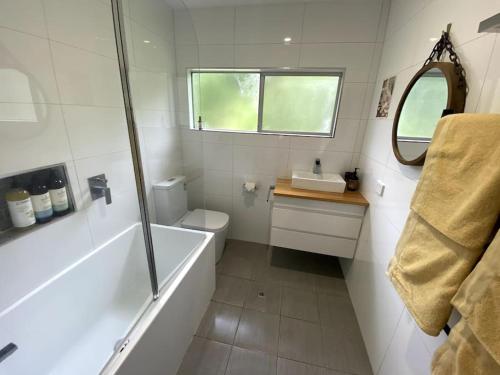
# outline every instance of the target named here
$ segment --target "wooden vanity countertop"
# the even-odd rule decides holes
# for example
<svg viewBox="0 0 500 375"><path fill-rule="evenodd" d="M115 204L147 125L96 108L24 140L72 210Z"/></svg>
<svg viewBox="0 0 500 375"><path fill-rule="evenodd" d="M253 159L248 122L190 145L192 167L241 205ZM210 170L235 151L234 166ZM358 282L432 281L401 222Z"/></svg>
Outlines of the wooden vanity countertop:
<svg viewBox="0 0 500 375"><path fill-rule="evenodd" d="M274 195L296 198L317 200L348 204L358 205L367 207L369 203L360 192L356 191L357 192L346 191L343 193L338 193L309 190L293 188L291 185L291 179L277 179Z"/></svg>

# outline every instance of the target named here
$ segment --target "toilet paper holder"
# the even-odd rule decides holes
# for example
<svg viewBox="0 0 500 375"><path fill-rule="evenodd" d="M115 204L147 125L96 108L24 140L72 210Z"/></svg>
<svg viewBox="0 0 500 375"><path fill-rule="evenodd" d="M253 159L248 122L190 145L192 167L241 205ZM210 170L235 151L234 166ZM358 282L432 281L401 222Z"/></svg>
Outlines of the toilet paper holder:
<svg viewBox="0 0 500 375"><path fill-rule="evenodd" d="M253 183L253 182L250 184L254 184L253 189L249 190L247 187L247 184L250 182L244 182L242 185L242 189L246 192L250 192L249 193L254 192L259 189L258 188L258 187L257 183Z"/></svg>

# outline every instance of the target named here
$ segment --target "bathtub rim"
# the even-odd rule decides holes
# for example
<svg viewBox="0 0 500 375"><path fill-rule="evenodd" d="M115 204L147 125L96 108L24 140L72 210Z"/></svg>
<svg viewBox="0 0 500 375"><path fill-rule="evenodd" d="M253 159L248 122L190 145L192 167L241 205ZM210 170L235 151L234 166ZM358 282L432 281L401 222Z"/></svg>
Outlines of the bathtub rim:
<svg viewBox="0 0 500 375"><path fill-rule="evenodd" d="M115 351L101 370L100 375L111 375L116 373L120 368L128 356L136 346L149 327L156 318L191 268L214 238L214 233L178 227L155 224L151 224L151 226L162 228L167 228L171 230L201 234L206 237L192 249L181 264L166 278L166 282L161 284L159 299L151 301L124 338L124 342L128 340L127 345L120 350ZM141 225L141 223L136 224Z"/></svg>

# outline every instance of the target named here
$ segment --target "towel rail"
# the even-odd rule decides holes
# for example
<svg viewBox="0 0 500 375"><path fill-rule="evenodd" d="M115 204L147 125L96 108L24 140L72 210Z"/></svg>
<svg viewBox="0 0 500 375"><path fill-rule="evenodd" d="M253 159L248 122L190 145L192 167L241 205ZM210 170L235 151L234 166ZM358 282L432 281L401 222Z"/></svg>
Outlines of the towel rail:
<svg viewBox="0 0 500 375"><path fill-rule="evenodd" d="M449 325L447 324L446 324L443 329L443 330L447 336L449 336L451 329Z"/></svg>

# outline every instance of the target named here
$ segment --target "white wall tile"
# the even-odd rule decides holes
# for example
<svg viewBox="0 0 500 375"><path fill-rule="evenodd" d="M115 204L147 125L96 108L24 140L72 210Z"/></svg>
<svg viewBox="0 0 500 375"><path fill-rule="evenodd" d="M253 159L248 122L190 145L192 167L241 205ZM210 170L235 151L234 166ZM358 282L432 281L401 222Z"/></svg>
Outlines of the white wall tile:
<svg viewBox="0 0 500 375"><path fill-rule="evenodd" d="M188 202L188 210L193 210L197 208L204 208L205 206L204 186L203 182L203 178L199 177L190 180L187 184Z"/></svg>
<svg viewBox="0 0 500 375"><path fill-rule="evenodd" d="M138 23L145 26L157 35L168 41L173 41L174 33L174 28L173 9L169 7L166 1L160 0L145 0L137 1L131 0L124 6L128 5L129 11L129 16Z"/></svg>
<svg viewBox="0 0 500 375"><path fill-rule="evenodd" d="M379 18L381 4L380 0L360 3L352 2L334 2L310 3L306 5L304 21L303 39L301 40L305 43L338 42L374 42L376 41Z"/></svg>
<svg viewBox="0 0 500 375"><path fill-rule="evenodd" d="M47 33L42 5L42 0L18 0L14 1L10 0L0 0L0 9L3 9L0 13L0 26L32 34L43 37L46 37Z"/></svg>
<svg viewBox="0 0 500 375"><path fill-rule="evenodd" d="M500 61L500 39L497 35L495 46L490 60L488 69L478 103L477 108L477 112L484 113L500 113L500 66L497 61Z"/></svg>
<svg viewBox="0 0 500 375"><path fill-rule="evenodd" d="M287 167L288 155L288 149L260 147L242 146L234 146L234 151L233 155L234 161L234 169L235 173L254 173L281 177L289 175Z"/></svg>
<svg viewBox="0 0 500 375"><path fill-rule="evenodd" d="M4 117L0 123L0 175L5 175L21 171L63 162L71 159L71 153L60 106L43 104L0 104L0 112Z"/></svg>
<svg viewBox="0 0 500 375"><path fill-rule="evenodd" d="M352 152L331 152L316 150L295 150L291 149L288 166L289 171L300 170L307 171L312 170L316 158L320 158L321 160L322 171L330 173L342 173L350 169L352 157Z"/></svg>
<svg viewBox="0 0 500 375"><path fill-rule="evenodd" d="M306 44L302 45L300 61L300 67L309 68L346 68L346 74L345 78L346 82L367 82L370 74L370 66L372 54L374 50L375 44L369 43L333 43L331 44Z"/></svg>
<svg viewBox="0 0 500 375"><path fill-rule="evenodd" d="M193 21L192 16L190 11L185 9L177 9L174 11L175 43L177 48L181 45L195 45L198 43L196 30L195 30Z"/></svg>
<svg viewBox="0 0 500 375"><path fill-rule="evenodd" d="M424 375L429 373L429 367L432 357L428 352L420 337L419 329L409 314L406 310L402 316L394 337L387 353L386 358L379 372L380 375L390 375L398 373L404 374L415 375L421 374Z"/></svg>
<svg viewBox="0 0 500 375"><path fill-rule="evenodd" d="M390 120L374 119L376 120L368 120L364 142L362 150L364 154L378 161L383 164L386 164L388 159L389 153L392 152L391 136L392 130L392 121Z"/></svg>
<svg viewBox="0 0 500 375"><path fill-rule="evenodd" d="M155 72L135 69L130 71L130 80L132 97L135 108L142 110L167 110L174 107L174 97L173 82L167 73Z"/></svg>
<svg viewBox="0 0 500 375"><path fill-rule="evenodd" d="M251 146L264 147L268 147L289 148L290 144L290 139L292 137L281 135L259 134L248 134L234 133L233 136L233 143L236 145Z"/></svg>
<svg viewBox="0 0 500 375"><path fill-rule="evenodd" d="M16 301L23 297L37 287L91 251L93 247L87 223L87 219L84 213L75 213L40 230L28 234L2 246L0 253L0 263L2 272L0 272L0 283L2 287L0 291L0 312ZM62 247L57 244L64 244Z"/></svg>
<svg viewBox="0 0 500 375"><path fill-rule="evenodd" d="M70 45L102 54L115 59L117 58L116 45L114 34L112 14L110 6L104 4L97 0L92 0L83 2L76 0L44 0L44 5L49 37L54 40L66 43Z"/></svg>
<svg viewBox="0 0 500 375"><path fill-rule="evenodd" d="M359 124L359 120L339 119L338 118L334 138L302 137L291 137L291 143L290 148L293 150L315 150L319 152L326 151L341 151L352 152L354 147Z"/></svg>
<svg viewBox="0 0 500 375"><path fill-rule="evenodd" d="M189 68L196 68L200 67L199 60L198 45L176 45L176 60L177 72L178 76L182 77L186 77L188 67Z"/></svg>
<svg viewBox="0 0 500 375"><path fill-rule="evenodd" d="M55 42L51 42L51 46L53 54L56 77L61 97L61 103L67 104L114 106L120 107L123 106L123 99L117 61L112 59L71 47Z"/></svg>
<svg viewBox="0 0 500 375"><path fill-rule="evenodd" d="M371 224L384 218L379 216L372 216L370 208L364 221L361 236L354 260L345 276L348 286L351 299L354 305L357 317L373 370L377 372L392 337L391 333L395 330L403 309L403 305L389 280L385 275L387 264L377 259L377 251L393 244L394 238L397 234L387 237L376 235L375 241L370 238L375 233L371 229Z"/></svg>
<svg viewBox="0 0 500 375"><path fill-rule="evenodd" d="M227 171L232 171L233 165L233 157L232 146L224 144L204 143L203 148L204 166L209 169Z"/></svg>
<svg viewBox="0 0 500 375"><path fill-rule="evenodd" d="M234 44L234 37L235 9L230 7L215 7L217 8L192 9L191 14L192 19L196 32L197 40L200 45L207 44Z"/></svg>
<svg viewBox="0 0 500 375"><path fill-rule="evenodd" d="M485 79L495 40L495 34L490 34L486 36L478 39L476 39L456 49L461 59L462 63L467 73L468 95L467 93L465 112L476 112L480 95Z"/></svg>
<svg viewBox="0 0 500 375"><path fill-rule="evenodd" d="M250 44L246 45L235 45L235 65L242 68L263 67L271 68L288 67L297 67L299 64L299 59L300 47L297 45L273 44Z"/></svg>
<svg viewBox="0 0 500 375"><path fill-rule="evenodd" d="M239 44L260 43L283 43L285 37L291 37L293 42L297 42L301 40L302 28L302 23L304 8L303 4L289 4L285 5L249 6L236 7L235 43Z"/></svg>
<svg viewBox="0 0 500 375"><path fill-rule="evenodd" d="M342 93L338 117L342 119L357 119L361 118L365 96L367 88L367 83L345 83L342 89Z"/></svg>
<svg viewBox="0 0 500 375"><path fill-rule="evenodd" d="M207 195L218 195L231 196L233 191L233 181L232 172L205 169L205 184L204 188Z"/></svg>
<svg viewBox="0 0 500 375"><path fill-rule="evenodd" d="M2 83L0 86L0 102L35 103L59 103L56 83L53 71L49 44L47 40L36 37L26 34L2 28L0 31L0 47L2 50L2 64L5 67L0 71L0 75Z"/></svg>
<svg viewBox="0 0 500 375"><path fill-rule="evenodd" d="M361 152L363 143L364 143L364 138L368 121L369 120L360 120L359 124L358 125L358 129L354 146L354 151L357 152Z"/></svg>
<svg viewBox="0 0 500 375"><path fill-rule="evenodd" d="M138 127L158 127L171 128L176 126L175 112L173 112L166 110L144 110L138 109L134 111L136 123Z"/></svg>
<svg viewBox="0 0 500 375"><path fill-rule="evenodd" d="M267 244L269 241L270 215L270 206L266 201L249 197L245 199L241 199L240 197L233 197L232 237L242 240Z"/></svg>
<svg viewBox="0 0 500 375"><path fill-rule="evenodd" d="M234 137L233 133L223 132L214 131L212 132L210 131L200 132L203 142L210 143L232 144L233 142L233 137Z"/></svg>
<svg viewBox="0 0 500 375"><path fill-rule="evenodd" d="M105 154L112 152L124 151L130 148L126 119L123 108L112 108L80 106L66 105L62 107L67 128L73 156L76 159Z"/></svg>
<svg viewBox="0 0 500 375"><path fill-rule="evenodd" d="M83 198L85 210L87 214L93 240L95 246L100 245L139 220L139 210L132 163L130 152L121 152L78 160L75 162L79 183ZM112 197L112 204L106 205L104 197L95 201L91 200L88 184L88 178L102 173L106 174Z"/></svg>
<svg viewBox="0 0 500 375"><path fill-rule="evenodd" d="M142 25L132 22L131 27L132 37L134 52L134 59L136 66L150 71L161 72L165 72L170 71L172 67L169 64L169 54L174 52L168 50L169 44L165 40Z"/></svg>
<svg viewBox="0 0 500 375"><path fill-rule="evenodd" d="M235 65L235 47L232 45L199 45L199 54L200 66L204 68L233 68Z"/></svg>

